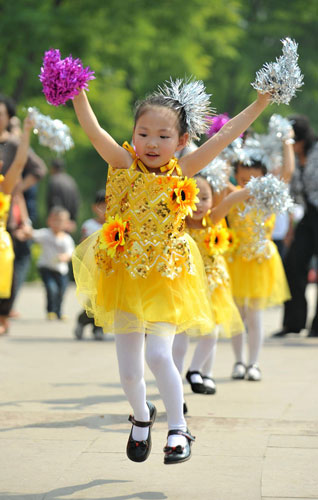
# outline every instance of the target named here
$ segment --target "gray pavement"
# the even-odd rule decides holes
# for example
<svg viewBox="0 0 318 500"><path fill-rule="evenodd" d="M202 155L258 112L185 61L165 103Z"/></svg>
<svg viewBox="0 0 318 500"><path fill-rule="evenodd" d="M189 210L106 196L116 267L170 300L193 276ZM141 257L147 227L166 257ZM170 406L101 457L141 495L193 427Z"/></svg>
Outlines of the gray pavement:
<svg viewBox="0 0 318 500"><path fill-rule="evenodd" d="M194 395L185 383L185 397L189 407L188 426L196 438L191 461L176 466L164 466L162 449L166 439L166 416L152 374L146 370L148 398L157 404L159 415L153 430L153 450L147 462L140 464L131 463L124 454L130 427L127 417L130 409L120 386L113 338L107 335L104 341L94 341L89 330L81 342L73 338L74 319L78 309L73 286L68 290L65 306L70 319L66 322L47 322L44 318L44 295L40 285L25 285L16 306L22 315L21 319L12 321L10 333L0 339L0 500L84 499L89 500L153 500L170 499L237 500L318 499L318 340L295 335L281 340L270 339L269 334L280 326L281 308L266 311L265 322L267 336L261 358L263 382L232 381L229 377L233 362L230 343L225 340L219 343L215 368L217 391L215 396ZM192 341L187 357L187 366L195 345ZM308 291L311 304L315 290L312 284Z"/></svg>

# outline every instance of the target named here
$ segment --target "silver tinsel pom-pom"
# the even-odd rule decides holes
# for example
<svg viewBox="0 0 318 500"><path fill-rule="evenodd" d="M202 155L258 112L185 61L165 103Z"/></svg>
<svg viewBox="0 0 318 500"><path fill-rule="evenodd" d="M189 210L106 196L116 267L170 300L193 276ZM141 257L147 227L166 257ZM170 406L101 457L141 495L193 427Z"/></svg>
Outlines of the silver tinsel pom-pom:
<svg viewBox="0 0 318 500"><path fill-rule="evenodd" d="M74 145L70 132L69 127L60 120L51 118L50 116L41 114L36 107L28 107L28 113L35 124L34 129L34 133L38 135L40 144L49 148L58 153L63 153L73 147Z"/></svg>
<svg viewBox="0 0 318 500"><path fill-rule="evenodd" d="M276 62L265 63L261 70L257 71L255 81L251 84L253 88L263 94L268 93L271 95L271 101L278 104L289 104L290 100L296 95L296 91L303 85L303 76L297 62L298 60L298 54L297 52L298 44L289 38L281 40L283 44L283 55L276 59Z"/></svg>
<svg viewBox="0 0 318 500"><path fill-rule="evenodd" d="M250 191L252 197L245 203L245 207L241 213L242 217L252 210L256 210L256 212L261 212L265 217L274 214L282 213L290 210L293 206L293 201L289 194L287 184L271 174L267 174L266 176L256 178L252 177L250 181L246 184L246 188Z"/></svg>
<svg viewBox="0 0 318 500"><path fill-rule="evenodd" d="M155 95L161 95L169 99L172 99L180 103L180 108L183 108L186 114L187 130L191 139L197 139L208 130L210 123L206 117L216 112L210 107L210 99L211 95L206 93L205 84L199 80L197 81L190 78L184 81L181 78L174 81L170 78L163 86L159 86Z"/></svg>
<svg viewBox="0 0 318 500"><path fill-rule="evenodd" d="M273 114L269 120L268 131L270 135L280 141L284 141L290 138L292 133L293 129L291 122L287 119L277 114Z"/></svg>
<svg viewBox="0 0 318 500"><path fill-rule="evenodd" d="M204 168L204 169L200 171L198 175L204 177L211 186L213 191L214 192L218 193L222 191L227 187L229 179L230 171L230 166L226 161L219 157L217 157Z"/></svg>

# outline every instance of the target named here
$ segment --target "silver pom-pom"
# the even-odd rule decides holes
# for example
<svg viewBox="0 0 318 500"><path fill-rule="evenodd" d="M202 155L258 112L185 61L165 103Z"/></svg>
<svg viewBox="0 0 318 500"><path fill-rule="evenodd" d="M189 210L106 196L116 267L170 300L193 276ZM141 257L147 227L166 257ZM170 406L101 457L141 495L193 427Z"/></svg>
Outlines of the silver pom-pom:
<svg viewBox="0 0 318 500"><path fill-rule="evenodd" d="M291 98L295 96L297 91L303 84L303 76L297 62L298 60L298 54L297 52L298 44L289 38L281 40L283 47L283 55L276 59L276 62L265 63L261 70L257 71L255 81L251 84L253 88L263 94L268 93L271 95L271 102L279 104L289 104Z"/></svg>
<svg viewBox="0 0 318 500"><path fill-rule="evenodd" d="M290 210L293 206L293 201L289 194L287 184L271 174L267 174L266 176L256 178L252 177L246 185L246 187L251 194L252 198L250 198L248 202L245 202L245 207L241 213L242 217L252 210L255 210L262 213L265 217L272 215L285 212Z"/></svg>
<svg viewBox="0 0 318 500"><path fill-rule="evenodd" d="M287 119L277 114L273 114L269 120L268 131L270 135L280 141L284 141L290 138L293 130L292 123Z"/></svg>
<svg viewBox="0 0 318 500"><path fill-rule="evenodd" d="M166 98L175 100L180 104L180 108L183 108L186 116L187 130L191 139L197 139L208 130L210 123L206 117L216 112L210 107L210 99L211 95L206 93L205 85L202 81L189 79L184 81L181 78L174 81L170 78L163 86L159 86L155 95L161 95Z"/></svg>
<svg viewBox="0 0 318 500"><path fill-rule="evenodd" d="M222 191L227 187L230 173L230 166L226 161L219 157L217 157L211 162L202 170L198 173L207 180L211 186L214 192L218 193Z"/></svg>
<svg viewBox="0 0 318 500"><path fill-rule="evenodd" d="M63 153L73 147L74 145L70 132L69 127L60 120L58 119L52 119L50 116L41 114L36 107L29 107L28 112L35 125L34 129L34 133L39 135L39 143L44 146L46 146L58 153Z"/></svg>

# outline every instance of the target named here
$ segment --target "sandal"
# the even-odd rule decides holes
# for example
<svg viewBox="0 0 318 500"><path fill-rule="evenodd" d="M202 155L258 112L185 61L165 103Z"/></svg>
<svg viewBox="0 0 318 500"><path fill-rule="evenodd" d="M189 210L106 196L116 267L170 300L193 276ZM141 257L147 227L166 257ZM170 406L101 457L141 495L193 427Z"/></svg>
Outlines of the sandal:
<svg viewBox="0 0 318 500"><path fill-rule="evenodd" d="M191 380L191 376L194 375L199 375L202 379L202 376L200 372L198 371L188 371L186 374L186 378L189 383L191 386L192 391L195 393L205 394L206 392L206 388L203 383L197 382L192 382Z"/></svg>
<svg viewBox="0 0 318 500"><path fill-rule="evenodd" d="M149 409L150 415L150 420L145 422L135 420L134 416L130 415L128 419L132 424L138 427L149 427L149 431L148 438L142 441L137 441L132 438L132 428L131 430L128 441L126 450L127 456L129 459L135 462L141 462L145 461L148 457L150 453L152 444L151 437L151 428L155 420L157 411L155 406L151 403L147 401L146 403Z"/></svg>
<svg viewBox="0 0 318 500"><path fill-rule="evenodd" d="M168 431L168 437L171 435L181 435L187 438L187 443L184 447L180 445L174 447L166 446L163 450L165 454L164 457L164 464L172 464L184 462L190 459L191 453L191 447L192 443L195 439L195 437L191 435L189 431L173 430Z"/></svg>

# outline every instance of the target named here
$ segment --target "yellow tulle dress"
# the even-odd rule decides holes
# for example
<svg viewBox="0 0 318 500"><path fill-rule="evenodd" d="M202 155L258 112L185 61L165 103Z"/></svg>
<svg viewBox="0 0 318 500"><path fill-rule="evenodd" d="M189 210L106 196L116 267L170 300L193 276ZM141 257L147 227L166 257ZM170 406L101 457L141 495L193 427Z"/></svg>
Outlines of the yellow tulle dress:
<svg viewBox="0 0 318 500"><path fill-rule="evenodd" d="M13 247L11 238L9 234L6 230L6 224L9 211L11 198L10 195L5 194L0 190L0 299L5 299L10 297L11 293L11 288L13 275L14 255ZM4 177L0 174L0 187Z"/></svg>
<svg viewBox="0 0 318 500"><path fill-rule="evenodd" d="M187 231L197 244L203 259L208 282L209 298L216 324L219 325L219 333L224 336L230 336L244 332L244 326L239 312L233 298L230 277L226 261L223 255L229 248L228 233L225 220L216 225L213 224L210 218L206 216L203 221L205 227L199 228L193 228L187 227Z"/></svg>
<svg viewBox="0 0 318 500"><path fill-rule="evenodd" d="M162 175L150 174L126 142L123 146L131 152L133 163L129 169L109 169L106 187L106 202L105 223L101 229L86 239L76 248L72 259L78 298L89 315L94 317L95 323L106 331L117 333L144 332L161 335L168 334L170 329L161 324L167 323L175 327L177 334L186 330L192 335L202 335L212 332L214 322L207 292L207 283L203 262L196 244L185 231L185 218L195 206L197 190L195 181L182 176L181 170L175 158L161 169Z"/></svg>
<svg viewBox="0 0 318 500"><path fill-rule="evenodd" d="M280 304L291 298L282 262L276 246L270 238L275 224L275 215L265 219L259 211L254 210L241 217L240 212L245 208L243 203L233 206L227 217L229 226L233 231L236 247L228 256L227 260L231 278L234 298L238 306L245 306L256 309L262 309Z"/></svg>

